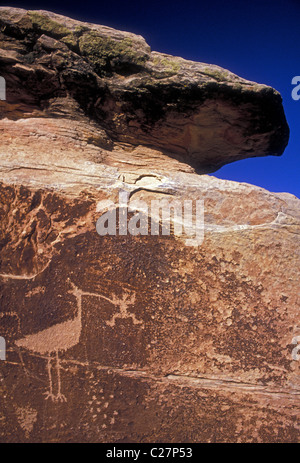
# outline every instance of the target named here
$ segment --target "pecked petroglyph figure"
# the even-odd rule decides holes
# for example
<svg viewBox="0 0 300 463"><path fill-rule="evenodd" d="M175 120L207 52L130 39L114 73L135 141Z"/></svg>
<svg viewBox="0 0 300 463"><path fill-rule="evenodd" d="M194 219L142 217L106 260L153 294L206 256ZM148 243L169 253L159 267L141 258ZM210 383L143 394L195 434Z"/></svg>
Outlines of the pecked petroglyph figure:
<svg viewBox="0 0 300 463"><path fill-rule="evenodd" d="M134 324L142 324L142 321L137 320L134 314L127 312L127 307L134 304L136 298L135 294L130 295L126 290L121 299L114 294L111 299L98 293L84 291L79 288L69 279L67 279L72 288L68 292L76 298L77 314L73 319L56 324L39 332L25 336L15 341L15 346L37 354L47 356L47 368L49 384L49 390L45 393L46 397L54 402L66 402L67 398L62 392L61 370L63 369L60 361L59 354L63 353L79 344L82 330L82 296L92 296L104 299L116 306L120 306L120 312L114 315L107 325L114 326L116 318L130 318ZM56 387L54 385L52 371L53 367L51 362L55 359L55 366L57 382Z"/></svg>
<svg viewBox="0 0 300 463"><path fill-rule="evenodd" d="M61 367L59 356L59 353L65 352L79 343L82 327L82 292L71 282L72 288L71 293L76 297L77 303L77 315L74 319L54 325L51 327L34 334L28 335L16 341L17 346L40 355L47 355L48 357L47 367L49 382L49 390L46 394L46 399L50 399L55 402L59 401L63 402L66 401L66 397L61 393L61 377L60 373ZM54 394L52 375L52 369L51 362L54 354L56 361L55 367L57 374L57 393Z"/></svg>

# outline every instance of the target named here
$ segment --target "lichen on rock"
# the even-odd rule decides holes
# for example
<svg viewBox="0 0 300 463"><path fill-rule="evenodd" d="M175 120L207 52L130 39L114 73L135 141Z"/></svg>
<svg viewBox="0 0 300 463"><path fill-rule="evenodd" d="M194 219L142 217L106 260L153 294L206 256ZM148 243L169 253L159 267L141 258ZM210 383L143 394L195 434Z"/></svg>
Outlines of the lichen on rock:
<svg viewBox="0 0 300 463"><path fill-rule="evenodd" d="M212 172L226 163L252 156L281 155L288 141L289 131L283 110L281 96L272 88L245 80L218 66L194 62L151 51L142 37L101 26L87 24L48 12L38 11L14 10L14 14L9 14L9 10L1 8L1 15L3 75L13 88L8 94L7 103L18 113L18 108L29 113L28 103L45 116L47 112L49 98L72 97L80 107L84 114L105 131L114 142L128 143L135 147L141 144L160 150L164 155L190 165L199 173ZM15 81L16 68L19 79Z"/></svg>
<svg viewBox="0 0 300 463"><path fill-rule="evenodd" d="M101 36L97 31L91 31L82 35L79 40L79 47L81 54L87 58L94 66L95 71L100 75L111 73L115 70L121 71L122 64L125 69L125 64L130 65L135 65L137 69L144 65L149 56L145 54L142 55L135 51L134 42L128 37L119 41L106 37Z"/></svg>

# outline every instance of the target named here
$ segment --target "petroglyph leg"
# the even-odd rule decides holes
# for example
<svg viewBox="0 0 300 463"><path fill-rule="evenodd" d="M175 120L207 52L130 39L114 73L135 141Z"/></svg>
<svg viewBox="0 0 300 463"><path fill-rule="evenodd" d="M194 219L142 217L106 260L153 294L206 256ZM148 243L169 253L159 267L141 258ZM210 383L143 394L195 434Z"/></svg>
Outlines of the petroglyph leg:
<svg viewBox="0 0 300 463"><path fill-rule="evenodd" d="M66 402L67 400L65 396L61 393L61 382L60 369L61 371L60 360L58 354L58 352L56 352L56 366L57 374L58 388L58 392L56 396L56 401Z"/></svg>
<svg viewBox="0 0 300 463"><path fill-rule="evenodd" d="M45 400L52 399L50 400L55 401L55 397L53 393L53 386L51 370L51 356L49 356L47 364L47 368L49 381L49 391L45 393L46 396Z"/></svg>

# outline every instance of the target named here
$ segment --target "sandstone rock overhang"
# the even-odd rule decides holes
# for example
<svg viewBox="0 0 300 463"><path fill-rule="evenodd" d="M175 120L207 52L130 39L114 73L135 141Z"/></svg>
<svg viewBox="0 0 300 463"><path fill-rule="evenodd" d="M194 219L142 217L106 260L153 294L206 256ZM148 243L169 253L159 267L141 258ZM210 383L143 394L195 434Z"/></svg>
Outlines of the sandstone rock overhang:
<svg viewBox="0 0 300 463"><path fill-rule="evenodd" d="M119 142L134 147L141 145L159 150L165 155L190 165L199 173L213 172L225 164L245 158L270 155L281 155L288 143L289 133L280 94L273 88L246 80L218 66L195 62L164 54L153 52L142 37L102 26L82 22L44 11L28 11L14 8L0 7L0 73L7 81L7 101L1 104L0 117L17 120L25 117L66 118L86 122L87 118L102 134L97 144L111 151Z"/></svg>

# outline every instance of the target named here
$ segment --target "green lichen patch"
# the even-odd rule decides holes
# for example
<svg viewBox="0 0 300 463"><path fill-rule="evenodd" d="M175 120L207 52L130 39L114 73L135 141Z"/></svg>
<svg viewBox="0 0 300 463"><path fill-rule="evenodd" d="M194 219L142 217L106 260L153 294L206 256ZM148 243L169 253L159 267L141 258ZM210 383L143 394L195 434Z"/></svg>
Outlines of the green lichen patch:
<svg viewBox="0 0 300 463"><path fill-rule="evenodd" d="M68 47L73 48L78 46L78 41L76 37L72 34L69 34L61 38L61 42L65 43Z"/></svg>
<svg viewBox="0 0 300 463"><path fill-rule="evenodd" d="M125 38L121 40L114 40L108 37L104 37L98 34L97 31L91 31L82 35L79 40L79 46L81 54L86 57L94 66L97 73L106 73L123 64L129 63L138 66L143 66L147 59L147 55L136 51L133 41L129 38Z"/></svg>
<svg viewBox="0 0 300 463"><path fill-rule="evenodd" d="M57 38L61 38L67 35L72 34L71 30L62 25L48 17L39 13L35 12L28 12L28 15L30 18L34 27L38 29L43 33L47 33L51 36L55 36Z"/></svg>
<svg viewBox="0 0 300 463"><path fill-rule="evenodd" d="M74 30L74 34L79 36L83 34L85 32L89 31L89 28L87 26L81 25L77 25Z"/></svg>
<svg viewBox="0 0 300 463"><path fill-rule="evenodd" d="M36 12L28 12L28 16L31 20L33 29L35 29L39 32L46 34L53 38L60 39L64 43L70 47L76 47L78 41L76 35L69 29L61 24L46 16Z"/></svg>
<svg viewBox="0 0 300 463"><path fill-rule="evenodd" d="M179 62L174 59L163 57L156 56L153 61L153 63L155 66L163 68L162 71L160 69L159 72L160 73L162 72L168 75L173 75L177 74L181 67L179 63Z"/></svg>
<svg viewBox="0 0 300 463"><path fill-rule="evenodd" d="M214 69L210 67L207 67L200 71L204 74L213 78L219 82L227 81L228 80L228 76L225 70L222 71L217 69Z"/></svg>

